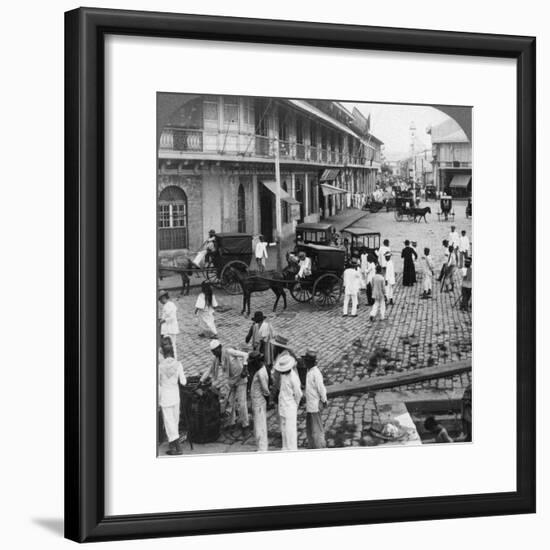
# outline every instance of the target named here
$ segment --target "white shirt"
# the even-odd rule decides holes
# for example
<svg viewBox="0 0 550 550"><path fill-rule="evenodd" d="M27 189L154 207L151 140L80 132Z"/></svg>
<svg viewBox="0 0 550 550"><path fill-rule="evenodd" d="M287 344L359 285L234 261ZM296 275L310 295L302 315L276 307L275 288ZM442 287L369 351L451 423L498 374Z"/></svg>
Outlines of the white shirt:
<svg viewBox="0 0 550 550"><path fill-rule="evenodd" d="M255 257L258 259L268 258L267 253L267 248L268 244L269 243L260 241L256 244L255 251Z"/></svg>
<svg viewBox="0 0 550 550"><path fill-rule="evenodd" d="M195 306L196 309L204 310L207 309L205 295L201 292L198 297ZM217 299L216 301L215 295L212 295L212 299L211 306L208 307L208 310L212 310L212 308L214 308L218 306Z"/></svg>
<svg viewBox="0 0 550 550"><path fill-rule="evenodd" d="M177 319L177 308L174 302L169 300L163 305L162 309L161 320L165 321L161 325L161 335L174 334L179 334L179 327Z"/></svg>
<svg viewBox="0 0 550 550"><path fill-rule="evenodd" d="M458 246L460 237L458 233L459 232L453 231L455 232L450 232L449 235L448 239L449 241L449 245L451 245L454 247Z"/></svg>
<svg viewBox="0 0 550 550"><path fill-rule="evenodd" d="M266 367L262 366L254 375L250 389L250 396L252 404L258 406L265 406L266 402L265 397L269 397L269 376Z"/></svg>
<svg viewBox="0 0 550 550"><path fill-rule="evenodd" d="M300 278L302 278L311 275L311 260L310 258L306 256L306 258L302 260L300 260L299 264L300 268L298 274L296 275Z"/></svg>
<svg viewBox="0 0 550 550"><path fill-rule="evenodd" d="M162 407L167 407L179 404L180 398L178 383L182 385L186 385L186 378L181 363L172 357L168 357L159 362L159 371L158 375L159 381L159 405Z"/></svg>
<svg viewBox="0 0 550 550"><path fill-rule="evenodd" d="M346 294L354 294L358 293L361 287L361 274L359 269L350 267L345 270L343 274L343 282Z"/></svg>
<svg viewBox="0 0 550 550"><path fill-rule="evenodd" d="M317 366L315 366L307 370L305 391L306 401L306 412L311 413L315 413L319 412L319 402L327 403L327 395L325 386L323 381L323 377L321 372Z"/></svg>
<svg viewBox="0 0 550 550"><path fill-rule="evenodd" d="M467 252L469 251L470 243L468 236L464 235L466 236L460 236L458 245L459 249L459 251L463 252Z"/></svg>
<svg viewBox="0 0 550 550"><path fill-rule="evenodd" d="M390 248L384 245L382 245L376 253L378 257L380 266L382 267L386 267L386 261L385 256L384 258L386 252L391 252Z"/></svg>

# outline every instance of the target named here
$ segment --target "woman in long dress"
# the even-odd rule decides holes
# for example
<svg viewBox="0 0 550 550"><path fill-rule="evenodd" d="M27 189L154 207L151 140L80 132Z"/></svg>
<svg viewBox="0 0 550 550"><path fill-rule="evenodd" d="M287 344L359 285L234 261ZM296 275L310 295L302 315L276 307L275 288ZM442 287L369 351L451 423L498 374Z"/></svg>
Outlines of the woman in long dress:
<svg viewBox="0 0 550 550"><path fill-rule="evenodd" d="M407 240L404 242L405 246L402 251L401 256L403 259L403 286L413 286L416 282L416 276L414 260L418 258L416 251L410 246L410 242L411 241Z"/></svg>
<svg viewBox="0 0 550 550"><path fill-rule="evenodd" d="M211 284L204 280L201 286L201 292L198 297L195 306L195 314L198 315L199 325L201 331L198 336L216 338L218 336L214 318L214 311L218 304L212 290Z"/></svg>

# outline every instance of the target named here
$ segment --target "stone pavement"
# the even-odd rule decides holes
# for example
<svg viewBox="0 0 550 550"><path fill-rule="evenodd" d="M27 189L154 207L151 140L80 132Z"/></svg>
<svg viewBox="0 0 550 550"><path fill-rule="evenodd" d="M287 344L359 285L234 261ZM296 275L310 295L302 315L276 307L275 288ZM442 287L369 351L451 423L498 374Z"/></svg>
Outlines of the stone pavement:
<svg viewBox="0 0 550 550"><path fill-rule="evenodd" d="M288 338L293 349L300 355L309 347L318 349L319 365L327 385L387 374L471 358L471 314L459 311L457 302L459 290L452 294L440 293L436 284L433 299L421 300L421 281L412 287L402 287L400 250L404 239L417 240L419 252L425 245L437 251L450 229L451 222L438 222L434 207L429 223L395 222L392 211L370 214L356 224L382 233L382 238L389 238L394 254L397 276L393 306L388 306L386 320L370 323L365 294L361 295L357 318L342 317L341 307L325 310L309 304L296 303L287 291L287 309L283 311L281 301L276 312L272 312L275 296L271 291L251 295L251 311L261 310L267 315L276 332ZM370 423L376 407L376 393L333 397L322 413L329 447L365 445L364 430ZM178 296L177 292L171 293L177 305L181 333L178 338L178 354L188 375L200 374L209 367L212 358L207 339L198 337L199 329L193 313L198 290L193 288L189 296ZM218 289L215 293L220 306L215 316L220 339L224 345L243 346L251 321L241 316L242 296L231 296ZM445 379L436 379L401 388L413 391L452 391L460 393L471 380L469 373ZM244 434L238 429L231 432L224 431L219 441L224 450L254 450L253 433ZM281 447L277 416L272 410L268 416L270 449ZM464 205L457 207L456 225L459 231L464 227L471 238L471 221L463 216ZM299 447L305 447L305 412L302 407L299 417ZM441 262L443 254L434 253L437 268ZM224 391L223 380L219 386Z"/></svg>

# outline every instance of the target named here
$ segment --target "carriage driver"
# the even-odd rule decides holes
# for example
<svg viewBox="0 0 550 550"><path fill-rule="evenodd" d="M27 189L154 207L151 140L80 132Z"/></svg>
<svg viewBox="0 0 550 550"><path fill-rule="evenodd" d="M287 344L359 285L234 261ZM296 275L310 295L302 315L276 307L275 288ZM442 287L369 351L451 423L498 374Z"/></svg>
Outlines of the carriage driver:
<svg viewBox="0 0 550 550"><path fill-rule="evenodd" d="M299 261L299 270L296 276L296 280L307 277L311 275L311 259L306 255L304 251L300 251L298 255Z"/></svg>

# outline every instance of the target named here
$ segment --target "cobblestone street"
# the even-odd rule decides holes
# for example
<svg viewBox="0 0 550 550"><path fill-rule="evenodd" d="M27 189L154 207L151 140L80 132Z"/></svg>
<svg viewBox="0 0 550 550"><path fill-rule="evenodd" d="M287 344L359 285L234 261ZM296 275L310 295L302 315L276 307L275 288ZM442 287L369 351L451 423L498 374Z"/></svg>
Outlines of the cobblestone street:
<svg viewBox="0 0 550 550"><path fill-rule="evenodd" d="M459 311L458 305L459 287L453 293L440 293L438 283L434 281L434 299L421 300L421 278L414 287L402 287L401 282L402 262L400 254L405 239L417 241L419 258L425 245L431 248L437 273L443 261L442 240L448 236L451 225L456 225L458 231L465 229L471 239L471 219L465 218L465 202L455 202L456 222L439 222L437 216L438 202L429 202L433 214L428 215L428 222L395 221L393 212L369 214L354 225L381 233L381 239L389 238L396 268L395 305L388 307L385 321L369 322L369 310L364 291L361 295L357 318L342 317L341 306L326 310L318 309L313 305L296 303L287 291L287 309L283 311L281 301L276 312L272 312L275 296L271 291L252 295L251 312L261 310L269 319L277 333L287 338L293 350L301 355L309 346L318 350L318 363L327 385L402 372L471 358L471 314ZM329 446L365 445L364 430L377 410L377 400L389 390L379 392L333 397L322 414ZM190 296L179 296L179 291L171 291L171 295L178 307L180 334L178 338L178 354L187 375L198 375L208 368L212 358L207 339L198 337L199 330L194 310L198 289L192 286ZM214 292L220 306L215 315L220 339L224 345L243 346L251 321L241 316L242 295L232 296L219 289ZM398 389L402 391L444 391L459 394L471 379L469 373L445 379L435 379ZM233 432L224 431L219 442L228 451L254 450L253 433L243 434L240 429ZM272 409L268 417L270 449L281 448L277 417ZM299 416L299 447L305 447L305 411L302 407Z"/></svg>

